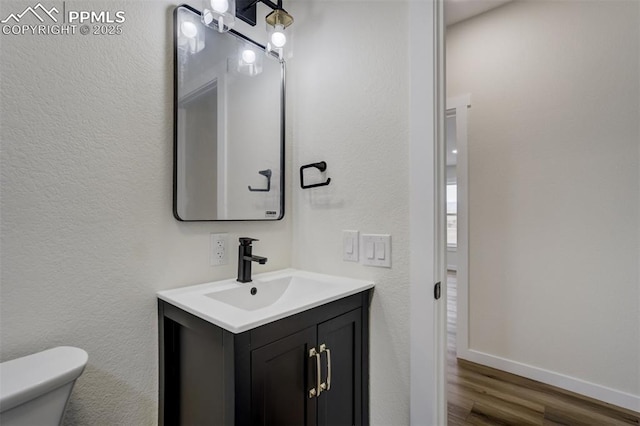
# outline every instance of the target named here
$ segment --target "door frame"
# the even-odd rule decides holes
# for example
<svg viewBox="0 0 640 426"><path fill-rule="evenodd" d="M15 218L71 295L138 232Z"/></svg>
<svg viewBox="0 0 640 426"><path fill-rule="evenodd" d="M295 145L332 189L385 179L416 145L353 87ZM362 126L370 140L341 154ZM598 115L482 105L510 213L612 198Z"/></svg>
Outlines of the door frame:
<svg viewBox="0 0 640 426"><path fill-rule="evenodd" d="M457 259L457 266L456 279L457 283L456 332L456 353L458 358L465 358L468 351L469 342L468 338L469 318L469 249L468 245L469 231L468 172L468 110L471 106L471 94L466 94L448 98L446 104L446 117L456 116L456 134L457 160L456 164L457 204L457 245L456 249Z"/></svg>
<svg viewBox="0 0 640 426"><path fill-rule="evenodd" d="M445 126L444 21L442 0L416 0L409 2L409 38L410 84L411 92L409 108L409 175L410 281L409 285L410 299L410 425L443 425L447 423L445 370L446 356L446 297L434 298L434 284L446 282L446 239L444 130Z"/></svg>

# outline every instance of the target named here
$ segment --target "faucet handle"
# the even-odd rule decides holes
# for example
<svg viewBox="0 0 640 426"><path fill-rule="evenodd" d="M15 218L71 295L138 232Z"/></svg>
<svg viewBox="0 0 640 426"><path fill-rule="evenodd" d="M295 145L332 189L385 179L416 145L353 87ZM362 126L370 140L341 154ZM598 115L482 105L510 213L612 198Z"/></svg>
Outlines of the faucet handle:
<svg viewBox="0 0 640 426"><path fill-rule="evenodd" d="M258 241L260 240L248 237L240 237L239 240L240 244L244 246L250 246L254 241Z"/></svg>

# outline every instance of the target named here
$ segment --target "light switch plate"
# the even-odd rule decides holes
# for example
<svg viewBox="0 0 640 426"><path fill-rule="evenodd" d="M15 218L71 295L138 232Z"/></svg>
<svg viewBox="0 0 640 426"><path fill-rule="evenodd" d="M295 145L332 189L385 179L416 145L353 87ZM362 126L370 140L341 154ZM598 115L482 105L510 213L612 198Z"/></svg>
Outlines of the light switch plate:
<svg viewBox="0 0 640 426"><path fill-rule="evenodd" d="M359 231L349 230L343 230L343 260L345 261L358 262L359 258Z"/></svg>
<svg viewBox="0 0 640 426"><path fill-rule="evenodd" d="M368 266L384 267L391 268L391 236L387 234L362 234L361 241L362 254L361 259L362 264Z"/></svg>
<svg viewBox="0 0 640 426"><path fill-rule="evenodd" d="M228 246L228 233L210 233L210 266L216 266L225 265L229 263L228 258L228 254L227 250Z"/></svg>

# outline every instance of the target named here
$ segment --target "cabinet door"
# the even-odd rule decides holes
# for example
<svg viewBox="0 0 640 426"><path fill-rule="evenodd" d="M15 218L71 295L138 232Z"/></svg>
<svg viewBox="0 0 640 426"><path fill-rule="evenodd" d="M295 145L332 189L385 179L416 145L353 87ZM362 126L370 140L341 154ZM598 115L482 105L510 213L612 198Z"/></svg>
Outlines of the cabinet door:
<svg viewBox="0 0 640 426"><path fill-rule="evenodd" d="M341 426L362 425L362 326L361 308L322 323L318 327L318 348L323 344L329 350L322 353L323 363L323 379L328 385L330 363L331 376L330 388L322 393L318 399L318 426Z"/></svg>
<svg viewBox="0 0 640 426"><path fill-rule="evenodd" d="M253 425L286 426L316 425L316 398L309 398L309 391L316 383L315 374L316 358L309 358L309 351L316 346L316 327L311 327L252 351L251 356L251 388L251 416Z"/></svg>

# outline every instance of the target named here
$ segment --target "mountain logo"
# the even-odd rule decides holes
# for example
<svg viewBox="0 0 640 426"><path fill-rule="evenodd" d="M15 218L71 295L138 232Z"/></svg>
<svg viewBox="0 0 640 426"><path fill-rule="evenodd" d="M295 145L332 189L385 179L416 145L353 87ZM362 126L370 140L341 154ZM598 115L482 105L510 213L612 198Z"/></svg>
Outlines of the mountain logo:
<svg viewBox="0 0 640 426"><path fill-rule="evenodd" d="M16 23L19 23L22 18L26 15L30 14L36 17L42 24L46 21L42 18L48 16L53 22L57 23L58 21L54 13L57 14L60 12L54 7L48 10L40 3L39 3L33 7L29 6L21 13L17 14L12 13L7 17L3 20L0 23L5 24L12 20Z"/></svg>

